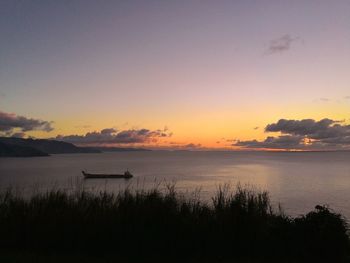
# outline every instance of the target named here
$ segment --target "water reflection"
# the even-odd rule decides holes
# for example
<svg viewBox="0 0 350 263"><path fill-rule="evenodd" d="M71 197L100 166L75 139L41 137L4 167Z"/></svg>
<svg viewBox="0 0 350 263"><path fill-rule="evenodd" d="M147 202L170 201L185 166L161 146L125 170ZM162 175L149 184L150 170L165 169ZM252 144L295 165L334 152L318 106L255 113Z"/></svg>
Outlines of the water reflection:
<svg viewBox="0 0 350 263"><path fill-rule="evenodd" d="M201 188L201 197L205 200L209 200L220 184L228 183L234 185L239 182L243 185L253 185L260 189L268 190L274 203L282 203L288 213L295 215L308 211L318 204L328 204L332 207L350 216L350 208L348 204L350 197L350 153L280 153L194 152L153 152L135 152L92 154L57 155L45 158L0 158L0 186L3 188L11 184L20 189L59 188L70 189L77 179L80 185L82 180L81 170L85 169L90 172L105 173L123 172L127 168L131 170L136 177L129 180L100 179L83 181L83 186L88 189L98 191L98 190L119 191L127 187L147 189L162 183L176 183L178 189L186 193Z"/></svg>

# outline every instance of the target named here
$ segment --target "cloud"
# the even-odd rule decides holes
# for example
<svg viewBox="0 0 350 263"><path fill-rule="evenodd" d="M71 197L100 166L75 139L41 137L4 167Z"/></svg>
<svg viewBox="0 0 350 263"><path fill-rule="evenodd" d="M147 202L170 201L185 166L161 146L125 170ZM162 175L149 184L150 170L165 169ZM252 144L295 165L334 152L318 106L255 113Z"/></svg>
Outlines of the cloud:
<svg viewBox="0 0 350 263"><path fill-rule="evenodd" d="M349 100L350 98L350 96L346 96L343 98Z"/></svg>
<svg viewBox="0 0 350 263"><path fill-rule="evenodd" d="M170 137L173 135L166 129L161 130L137 129L132 129L119 131L113 128L107 128L97 132L89 132L84 135L66 135L68 136L59 135L54 139L68 142L79 145L90 145L113 144L131 144L150 143L158 141L161 138Z"/></svg>
<svg viewBox="0 0 350 263"><path fill-rule="evenodd" d="M267 125L265 129L266 132L280 132L284 134L289 134L305 136L312 139L321 139L338 137L349 136L350 134L350 125L340 125L338 121L333 120L325 118L319 121L316 121L312 119L294 120L289 120L281 119L276 123Z"/></svg>
<svg viewBox="0 0 350 263"><path fill-rule="evenodd" d="M117 130L113 128L108 128L101 130L101 132L99 133L104 134L108 134L106 135L111 134L118 132L117 131Z"/></svg>
<svg viewBox="0 0 350 263"><path fill-rule="evenodd" d="M320 101L325 102L327 102L332 101L330 99L326 98L320 98Z"/></svg>
<svg viewBox="0 0 350 263"><path fill-rule="evenodd" d="M266 53L268 54L272 54L281 53L289 50L294 42L298 40L298 38L294 38L287 34L278 38L271 40L267 50Z"/></svg>
<svg viewBox="0 0 350 263"><path fill-rule="evenodd" d="M239 141L233 145L237 146L241 146L245 148L257 148L278 149L294 149L299 148L300 145L304 137L298 136L284 135L286 136L271 137L271 136L267 137L264 141L250 140L252 141Z"/></svg>
<svg viewBox="0 0 350 263"><path fill-rule="evenodd" d="M187 151L202 150L207 149L198 143L191 143L173 142L173 141L166 144L159 144L148 146L146 146L147 148L155 150L169 150L182 151L186 150Z"/></svg>
<svg viewBox="0 0 350 263"><path fill-rule="evenodd" d="M272 136L267 137L265 140L261 141L253 140L243 141L239 141L232 145L247 148L259 148L282 149L299 149L310 150L333 149L350 149L350 125L342 125L340 121L325 118L319 121L316 121L312 119L292 120L280 119L277 123L268 124L265 128L265 132L278 132L282 135L276 137Z"/></svg>
<svg viewBox="0 0 350 263"><path fill-rule="evenodd" d="M26 134L22 132L16 132L18 133L14 133L10 136L12 137L17 138L24 138Z"/></svg>
<svg viewBox="0 0 350 263"><path fill-rule="evenodd" d="M258 126L253 128L254 130L258 130L260 128Z"/></svg>
<svg viewBox="0 0 350 263"><path fill-rule="evenodd" d="M48 132L53 131L52 122L45 121L37 119L29 118L17 115L12 113L8 113L2 112L0 110L0 133L4 135L11 135L16 131L22 132L26 132L36 130L40 130Z"/></svg>
<svg viewBox="0 0 350 263"><path fill-rule="evenodd" d="M202 147L202 145L200 144L189 143L189 144L183 146L183 148L191 150L196 149L198 149Z"/></svg>

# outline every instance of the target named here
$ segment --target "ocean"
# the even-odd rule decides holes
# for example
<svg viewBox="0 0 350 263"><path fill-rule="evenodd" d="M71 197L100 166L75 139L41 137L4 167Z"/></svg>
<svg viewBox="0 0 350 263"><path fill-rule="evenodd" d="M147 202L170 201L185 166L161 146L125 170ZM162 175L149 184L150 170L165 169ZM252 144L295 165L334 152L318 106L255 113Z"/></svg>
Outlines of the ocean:
<svg viewBox="0 0 350 263"><path fill-rule="evenodd" d="M326 204L336 211L341 213L350 219L350 152L252 152L178 151L140 151L138 152L119 152L95 154L61 154L48 157L18 158L0 158L0 188L4 189L10 186L26 193L40 189L83 187L92 191L106 190L111 191L120 191L127 187L131 189L147 189L151 187L158 187L163 188L168 184L174 184L177 190L187 195L191 195L195 192L204 202L208 202L220 186L230 185L233 190L238 184L259 190L267 190L274 205L281 204L287 214L294 216L302 214L311 210L318 204ZM96 179L84 180L81 171L85 170L92 173L121 173L128 169L135 175L132 179Z"/></svg>

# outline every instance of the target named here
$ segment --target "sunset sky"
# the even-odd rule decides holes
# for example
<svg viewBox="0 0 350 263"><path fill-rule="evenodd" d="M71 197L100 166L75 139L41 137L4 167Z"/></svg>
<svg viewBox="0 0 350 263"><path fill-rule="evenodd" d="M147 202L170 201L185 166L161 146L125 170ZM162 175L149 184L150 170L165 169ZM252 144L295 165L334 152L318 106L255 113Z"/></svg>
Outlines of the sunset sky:
<svg viewBox="0 0 350 263"><path fill-rule="evenodd" d="M306 149L349 149L350 143L350 1L304 1L114 1L26 1L0 0L0 134L4 136L33 136L37 138L54 138L84 145L123 145L178 149L216 148L221 149Z"/></svg>

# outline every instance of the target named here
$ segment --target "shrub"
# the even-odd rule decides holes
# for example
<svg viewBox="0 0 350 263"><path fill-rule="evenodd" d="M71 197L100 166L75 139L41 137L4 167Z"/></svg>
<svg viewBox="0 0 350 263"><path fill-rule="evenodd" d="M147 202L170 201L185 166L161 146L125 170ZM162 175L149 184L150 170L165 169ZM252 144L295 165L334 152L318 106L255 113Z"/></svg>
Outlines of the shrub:
<svg viewBox="0 0 350 263"><path fill-rule="evenodd" d="M145 191L133 191L127 190L117 193L93 193L82 190L74 192L55 190L35 194L27 200L10 190L0 194L0 248L5 249L36 251L50 251L54 253L110 254L129 259L155 259L181 260L185 259L228 260L238 259L251 260L273 260L320 261L345 262L349 255L349 240L346 221L343 217L324 206L317 206L316 210L297 218L291 218L272 208L268 193L256 191L238 186L233 192L226 185L220 188L209 204L204 203L197 199L186 198L170 186L165 193L156 189Z"/></svg>

